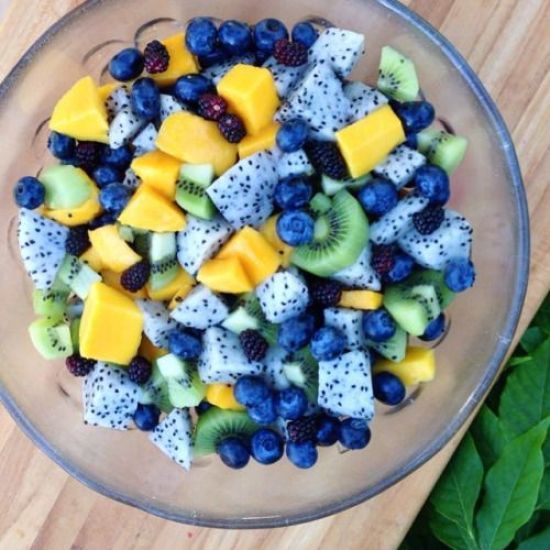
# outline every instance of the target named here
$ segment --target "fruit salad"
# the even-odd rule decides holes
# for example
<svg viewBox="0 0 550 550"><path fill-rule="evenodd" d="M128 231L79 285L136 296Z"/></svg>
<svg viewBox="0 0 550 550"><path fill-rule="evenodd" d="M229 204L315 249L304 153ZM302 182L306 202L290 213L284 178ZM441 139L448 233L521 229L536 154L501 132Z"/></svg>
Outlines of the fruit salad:
<svg viewBox="0 0 550 550"><path fill-rule="evenodd" d="M369 425L376 411L400 405L417 385L431 381L437 373L433 347L448 329L445 311L457 294L472 286L476 275L471 260L472 226L461 214L446 206L451 194L450 177L466 154L467 140L438 127L434 107L421 96L415 63L389 45L382 48L378 81L370 84L349 76L364 52L364 35L354 31L299 22L290 30L278 19L265 19L254 24L197 17L189 22L184 33L148 43L144 50L126 48L111 59L102 86L88 76L77 81L53 107L48 147L53 158L37 177L24 177L15 184L14 197L19 208L19 245L24 266L34 285L33 304L37 318L28 329L36 351L49 360L64 360L69 373L82 379L83 422L93 427L148 431L151 442L185 470L204 455L218 455L226 466L242 469L252 458L261 464L273 464L284 456L298 468L310 468L319 458L319 447L337 444L343 449L363 449L371 438Z"/></svg>

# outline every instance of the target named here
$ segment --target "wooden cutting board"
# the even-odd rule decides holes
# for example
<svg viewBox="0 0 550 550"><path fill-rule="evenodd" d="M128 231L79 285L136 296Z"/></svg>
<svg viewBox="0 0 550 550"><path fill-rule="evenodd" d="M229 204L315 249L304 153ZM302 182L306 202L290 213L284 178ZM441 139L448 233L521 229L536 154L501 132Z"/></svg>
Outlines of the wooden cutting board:
<svg viewBox="0 0 550 550"><path fill-rule="evenodd" d="M458 443L458 437L421 469L378 497L341 514L304 525L275 530L227 531L185 526L165 521L99 496L69 477L43 454L20 432L4 409L0 407L0 550L16 550L30 548L60 550L71 548L88 550L167 549L306 549L327 548L379 550L397 548ZM550 54L550 3L546 0L408 0L404 2L438 28L455 44L477 72L498 104L515 140L528 192L532 229L532 268L527 299L519 329L523 331L550 286ZM0 0L0 45L0 80L4 77L23 52L58 18L82 2L78 0Z"/></svg>

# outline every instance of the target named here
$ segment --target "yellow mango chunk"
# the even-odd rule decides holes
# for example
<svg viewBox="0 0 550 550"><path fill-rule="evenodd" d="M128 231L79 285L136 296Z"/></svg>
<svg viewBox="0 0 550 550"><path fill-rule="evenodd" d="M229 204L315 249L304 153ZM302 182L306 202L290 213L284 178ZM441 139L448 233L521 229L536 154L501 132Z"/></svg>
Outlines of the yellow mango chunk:
<svg viewBox="0 0 550 550"><path fill-rule="evenodd" d="M337 142L348 167L351 176L356 179L366 174L385 159L394 148L406 140L402 124L389 105L386 105L377 109L362 119L342 129L336 133Z"/></svg>
<svg viewBox="0 0 550 550"><path fill-rule="evenodd" d="M169 351L165 349L155 347L149 339L145 336L143 336L138 352L139 355L147 360L152 363L157 359L165 355L169 354Z"/></svg>
<svg viewBox="0 0 550 550"><path fill-rule="evenodd" d="M374 368L374 373L383 372L390 372L396 376L407 386L414 385L421 382L428 382L434 379L435 375L435 355L432 349L417 347L409 347L403 360L399 363L395 363L385 359L376 362Z"/></svg>
<svg viewBox="0 0 550 550"><path fill-rule="evenodd" d="M252 291L254 288L247 275L240 260L236 257L229 257L224 259L214 259L207 262L202 266L197 275L197 280L212 290L218 292L233 294L238 294Z"/></svg>
<svg viewBox="0 0 550 550"><path fill-rule="evenodd" d="M168 305L168 309L172 311L178 307L184 300L191 291L193 287L189 286L190 287L182 287L173 297Z"/></svg>
<svg viewBox="0 0 550 550"><path fill-rule="evenodd" d="M176 191L176 183L178 179L181 166L180 161L160 151L153 151L134 159L131 165L132 169L141 180L142 184L150 186L170 200L174 200Z"/></svg>
<svg viewBox="0 0 550 550"><path fill-rule="evenodd" d="M86 224L96 217L102 210L99 200L99 191L91 179L89 181L91 192L89 199L79 206L74 208L58 209L49 209L45 208L41 211L46 217L71 227Z"/></svg>
<svg viewBox="0 0 550 550"><path fill-rule="evenodd" d="M134 293L130 292L123 287L121 283L121 274L107 269L101 270L101 275L104 283L110 287L121 292L129 297L133 299L146 299L148 296L145 288L143 288L137 292Z"/></svg>
<svg viewBox="0 0 550 550"><path fill-rule="evenodd" d="M222 174L237 162L237 146L228 142L221 134L216 123L204 119L188 112L178 112L167 118L161 126L156 143L157 148L169 155L187 163L196 164L212 164L218 176Z"/></svg>
<svg viewBox="0 0 550 550"><path fill-rule="evenodd" d="M184 214L180 208L149 186L145 185L141 185L132 197L118 219L121 223L135 228L159 232L177 232L183 230L186 224L186 219Z"/></svg>
<svg viewBox="0 0 550 550"><path fill-rule="evenodd" d="M234 257L239 259L252 284L256 286L269 276L276 272L281 264L281 260L279 255L262 234L250 227L245 227L233 236L225 245L215 259L225 259Z"/></svg>
<svg viewBox="0 0 550 550"><path fill-rule="evenodd" d="M380 308L383 302L383 294L368 290L352 290L348 291L343 291L338 305L341 307L363 310L372 310Z"/></svg>
<svg viewBox="0 0 550 550"><path fill-rule="evenodd" d="M85 302L79 333L80 354L86 358L115 363L119 365L128 365L137 352L142 339L143 319L141 311L134 301L118 291L98 281L93 285Z"/></svg>
<svg viewBox="0 0 550 550"><path fill-rule="evenodd" d="M288 267L291 262L291 256L294 248L282 241L279 237L276 228L276 226L278 215L270 217L260 229L260 233L264 236L269 243L276 251L280 257L282 267Z"/></svg>
<svg viewBox="0 0 550 550"><path fill-rule="evenodd" d="M92 231L88 232L91 243L101 260L101 262L105 268L117 273L121 273L142 259L122 238L119 234L117 226L113 224L104 226Z"/></svg>
<svg viewBox="0 0 550 550"><path fill-rule="evenodd" d="M273 76L268 69L249 65L237 64L222 78L217 87L218 94L226 100L231 111L238 115L242 120L249 134L255 134L271 123L279 104L279 100Z"/></svg>
<svg viewBox="0 0 550 550"><path fill-rule="evenodd" d="M194 57L188 50L185 44L185 36L182 32L161 41L167 49L170 57L168 69L164 72L150 75L160 87L164 87L173 85L177 79L184 75L198 73L198 67Z"/></svg>
<svg viewBox="0 0 550 550"><path fill-rule="evenodd" d="M209 403L222 409L226 409L238 411L246 410L245 408L237 402L234 396L233 388L231 385L223 384L208 384L206 392L206 399Z"/></svg>
<svg viewBox="0 0 550 550"><path fill-rule="evenodd" d="M152 289L149 283L147 286L147 292L150 299L157 301L166 301L171 300L179 293L184 291L186 296L195 284L195 280L184 270L180 268L175 278L169 283L163 287L158 289Z"/></svg>
<svg viewBox="0 0 550 550"><path fill-rule="evenodd" d="M99 87L98 90L99 95L104 104L111 94L113 92L122 85L118 84L120 83L109 83Z"/></svg>
<svg viewBox="0 0 550 550"><path fill-rule="evenodd" d="M98 273L102 271L105 267L99 255L94 247L90 245L90 247L85 253L80 256L80 260L85 263L89 265L92 269Z"/></svg>
<svg viewBox="0 0 550 550"><path fill-rule="evenodd" d="M109 143L109 127L106 107L97 87L90 76L81 79L61 98L55 107L49 125L51 130L64 134L79 140Z"/></svg>
<svg viewBox="0 0 550 550"><path fill-rule="evenodd" d="M242 159L260 151L271 149L276 143L276 136L281 124L274 121L254 135L247 135L238 145L238 149L239 157Z"/></svg>

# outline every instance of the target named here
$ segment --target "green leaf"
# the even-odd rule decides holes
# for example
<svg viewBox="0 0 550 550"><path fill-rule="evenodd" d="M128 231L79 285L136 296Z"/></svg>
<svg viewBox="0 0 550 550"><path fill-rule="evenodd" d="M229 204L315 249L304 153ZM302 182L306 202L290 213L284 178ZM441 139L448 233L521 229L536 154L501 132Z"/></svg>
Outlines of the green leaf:
<svg viewBox="0 0 550 550"><path fill-rule="evenodd" d="M509 440L509 436L505 431L499 419L491 409L487 406L483 405L473 423L470 430L477 448L486 470L490 468L501 455L505 446Z"/></svg>
<svg viewBox="0 0 550 550"><path fill-rule="evenodd" d="M483 478L483 465L473 440L470 434L467 434L436 486L430 498L430 503L434 509L430 519L430 525L436 537L453 548L477 549L478 545L476 541L473 524L474 509L480 492Z"/></svg>
<svg viewBox="0 0 550 550"><path fill-rule="evenodd" d="M547 527L545 530L524 541L518 546L518 550L545 550L550 548L550 527Z"/></svg>
<svg viewBox="0 0 550 550"><path fill-rule="evenodd" d="M545 473L544 473L539 492L537 504L536 506L537 510L550 510L550 470L546 469Z"/></svg>
<svg viewBox="0 0 550 550"><path fill-rule="evenodd" d="M540 327L536 326L532 326L526 330L520 341L520 346L524 349L526 353L530 354L536 349L543 343L547 336L544 331Z"/></svg>
<svg viewBox="0 0 550 550"><path fill-rule="evenodd" d="M506 446L501 456L488 472L484 484L484 495L480 509L476 516L476 523L480 544L483 550L504 549L513 538L517 530L528 521L534 511L544 468L541 446L546 436L548 422L543 422L515 439Z"/></svg>
<svg viewBox="0 0 550 550"><path fill-rule="evenodd" d="M507 364L507 366L511 367L515 367L531 361L531 359L532 359L530 355L525 355L527 356L515 356L511 357Z"/></svg>
<svg viewBox="0 0 550 550"><path fill-rule="evenodd" d="M533 352L531 361L515 369L508 377L500 400L499 415L504 426L512 435L520 435L533 427L550 414L550 339L548 339Z"/></svg>

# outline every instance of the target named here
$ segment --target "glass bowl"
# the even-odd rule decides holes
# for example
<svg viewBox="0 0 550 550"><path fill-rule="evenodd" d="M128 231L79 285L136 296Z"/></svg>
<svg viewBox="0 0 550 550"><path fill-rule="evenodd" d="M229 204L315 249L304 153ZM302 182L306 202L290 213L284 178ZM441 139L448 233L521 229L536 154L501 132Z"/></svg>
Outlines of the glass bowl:
<svg viewBox="0 0 550 550"><path fill-rule="evenodd" d="M202 0L90 0L62 19L34 44L0 87L0 131L4 136L0 167L2 216L0 230L7 239L1 253L0 382L0 395L7 409L32 440L71 475L102 494L172 520L214 527L272 527L307 521L340 511L374 496L418 468L446 444L473 411L493 381L513 335L526 291L529 252L528 217L520 172L511 139L499 113L477 77L456 50L427 23L399 3L388 0L343 0L327 3L316 0L271 1L265 0ZM167 459L137 430L124 433L83 426L80 402L80 382L70 378L62 365L41 360L31 347L26 328L33 318L30 287L19 260L15 234L16 209L11 198L12 184L23 175L36 173L49 160L46 151L47 119L57 98L85 73L105 81L105 64L114 52L135 41L142 46L153 37L165 37L182 28L188 18L203 14L253 22L268 16L278 17L288 24L314 15L366 34L367 55L354 75L374 82L381 45L392 44L415 61L425 95L457 133L469 137L470 145L466 160L453 177L452 205L470 218L475 229L474 258L479 273L476 287L455 301L450 312L452 329L437 350L438 372L435 381L417 389L404 406L393 412L380 406L372 426L373 439L367 450L342 453L335 447L321 450L319 463L307 472L295 468L284 459L270 468L253 463L240 472L227 469L214 457L201 460L188 474Z"/></svg>

